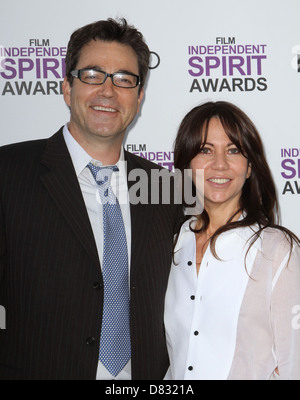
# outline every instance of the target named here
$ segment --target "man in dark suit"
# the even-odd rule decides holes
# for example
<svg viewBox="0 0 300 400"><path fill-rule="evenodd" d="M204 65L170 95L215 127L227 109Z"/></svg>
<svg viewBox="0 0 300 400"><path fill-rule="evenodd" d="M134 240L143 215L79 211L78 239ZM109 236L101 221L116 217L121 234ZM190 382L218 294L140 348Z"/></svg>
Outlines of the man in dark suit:
<svg viewBox="0 0 300 400"><path fill-rule="evenodd" d="M173 236L181 216L181 207L172 203L172 193L169 204L152 204L148 201L137 202L137 194L130 176L135 171L141 171L148 178L146 192L151 200L151 172L159 167L125 151L122 145L127 128L140 109L149 62L149 50L140 33L123 20L119 22L108 20L95 23L79 29L71 36L66 61L66 76L63 87L64 99L70 110L70 122L49 139L16 144L0 148L0 305L5 308L6 330L0 330L0 379L162 379L168 367L168 361L163 322L164 300L173 248ZM103 166L112 166L114 182L119 182L117 197L122 207L123 221L127 239L129 315L130 346L128 360L118 373L112 373L101 360L99 352L106 283L103 278L104 224L103 207L96 196L99 182L93 178L92 169ZM122 196L129 199L129 205L120 201ZM117 291L112 297L120 296Z"/></svg>

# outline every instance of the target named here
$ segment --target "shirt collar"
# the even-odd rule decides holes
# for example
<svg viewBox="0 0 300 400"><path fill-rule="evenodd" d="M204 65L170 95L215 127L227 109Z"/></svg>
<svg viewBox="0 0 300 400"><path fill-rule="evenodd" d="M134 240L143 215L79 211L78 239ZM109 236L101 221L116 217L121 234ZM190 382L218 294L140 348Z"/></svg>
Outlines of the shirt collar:
<svg viewBox="0 0 300 400"><path fill-rule="evenodd" d="M63 134L67 147L72 159L74 167L77 177L79 176L91 161L96 162L99 166L102 165L101 160L94 160L79 144L74 138L71 134L68 128L68 125L66 124L63 129ZM121 148L120 157L116 165L119 169L121 175L126 181L127 173L124 150L123 145Z"/></svg>
<svg viewBox="0 0 300 400"><path fill-rule="evenodd" d="M250 244L252 239L256 232L258 232L259 228L257 224L253 224L255 225L232 229L221 234L221 236L217 239L219 240L225 237L237 235L239 235L245 242ZM192 233L191 228L195 228L197 221L197 217L192 217L186 221L183 225L180 232L178 240L178 245L181 241L183 236L188 233ZM259 239L254 242L253 247L261 251L262 249L262 233ZM243 212L239 219L239 221L244 219L246 216L246 212Z"/></svg>

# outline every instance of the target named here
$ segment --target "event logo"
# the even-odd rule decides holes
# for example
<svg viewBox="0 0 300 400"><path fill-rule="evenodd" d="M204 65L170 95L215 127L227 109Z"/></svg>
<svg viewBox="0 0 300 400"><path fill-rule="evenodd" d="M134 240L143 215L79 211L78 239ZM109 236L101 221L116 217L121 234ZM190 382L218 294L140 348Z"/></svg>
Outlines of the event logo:
<svg viewBox="0 0 300 400"><path fill-rule="evenodd" d="M0 92L2 96L7 95L49 95L53 94L58 95L62 95L62 85L65 74L65 65L66 47L56 47L52 46L49 39L28 39L28 46L20 47L10 47L0 46Z"/></svg>
<svg viewBox="0 0 300 400"><path fill-rule="evenodd" d="M169 169L167 170L172 171L174 166L174 152L172 151L157 151L155 152L151 151L147 151L147 147L146 144L127 144L126 146L126 150L130 152L143 158L153 162L163 167Z"/></svg>
<svg viewBox="0 0 300 400"><path fill-rule="evenodd" d="M217 37L214 44L208 44L192 45L188 46L188 73L192 79L190 93L197 92L235 92L266 91L268 87L266 77L264 77L264 68L267 58L267 44L239 44L235 37L227 38Z"/></svg>
<svg viewBox="0 0 300 400"><path fill-rule="evenodd" d="M151 51L150 52L150 59L149 68L150 70L158 68L160 64L160 57L157 52Z"/></svg>
<svg viewBox="0 0 300 400"><path fill-rule="evenodd" d="M292 53L294 56L292 60L292 66L296 71L300 73L300 45L295 45L292 49Z"/></svg>
<svg viewBox="0 0 300 400"><path fill-rule="evenodd" d="M281 175L286 181L283 190L282 194L285 195L288 193L293 195L300 194L300 148L282 148L281 151L281 156L282 160L281 164L282 170Z"/></svg>
<svg viewBox="0 0 300 400"><path fill-rule="evenodd" d="M53 95L63 95L62 86L65 75L65 60L67 49L66 47L51 46L50 39L28 39L28 46L20 47L10 47L0 46L0 92L2 96L7 95ZM160 56L155 52L151 52L150 64L149 69L156 69L160 64Z"/></svg>

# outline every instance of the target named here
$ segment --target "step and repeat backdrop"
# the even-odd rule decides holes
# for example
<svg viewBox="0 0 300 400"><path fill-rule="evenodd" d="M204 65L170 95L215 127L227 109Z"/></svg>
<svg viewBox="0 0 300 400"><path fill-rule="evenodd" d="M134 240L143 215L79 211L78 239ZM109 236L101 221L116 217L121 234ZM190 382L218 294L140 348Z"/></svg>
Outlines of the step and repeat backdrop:
<svg viewBox="0 0 300 400"><path fill-rule="evenodd" d="M126 149L170 169L173 167L173 143L181 120L190 109L206 101L226 100L234 103L244 110L255 123L261 134L277 187L281 209L282 224L300 235L300 48L300 0L226 0L187 0L183 2L176 0L111 0L105 2L101 0L51 0L16 0L2 4L0 18L0 145L40 138L49 137L68 121L69 113L62 96L62 82L64 77L66 48L71 33L79 27L101 19L124 17L142 32L152 52L150 73L141 112L129 131L125 144Z"/></svg>

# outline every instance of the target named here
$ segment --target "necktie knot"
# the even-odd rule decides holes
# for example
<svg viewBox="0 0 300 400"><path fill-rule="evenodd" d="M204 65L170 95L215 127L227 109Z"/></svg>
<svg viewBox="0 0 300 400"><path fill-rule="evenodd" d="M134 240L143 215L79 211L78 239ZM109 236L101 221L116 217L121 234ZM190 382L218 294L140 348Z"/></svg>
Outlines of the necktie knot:
<svg viewBox="0 0 300 400"><path fill-rule="evenodd" d="M99 186L105 185L109 186L111 181L112 173L118 171L118 167L116 166L98 166L94 164L92 162L88 164L88 168L89 168L95 180Z"/></svg>
<svg viewBox="0 0 300 400"><path fill-rule="evenodd" d="M103 203L115 203L116 199L110 187L111 180L112 174L113 172L117 172L119 170L117 166L98 166L92 163L92 162L88 164L88 168L89 168L95 180L99 187L99 193Z"/></svg>

